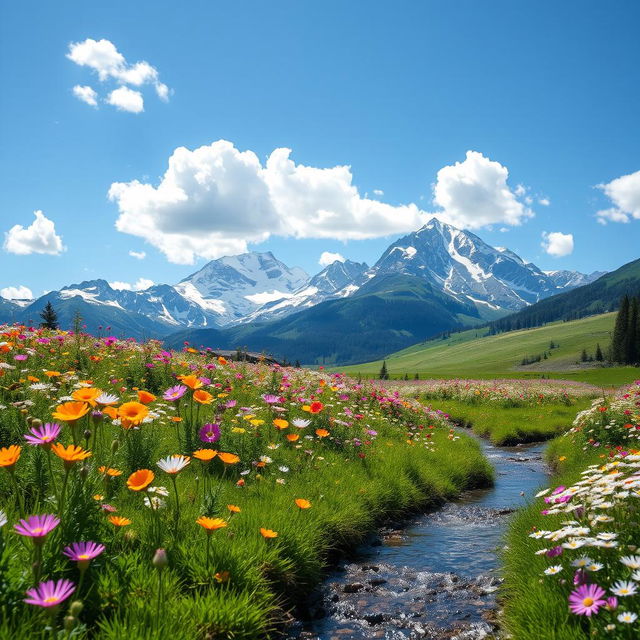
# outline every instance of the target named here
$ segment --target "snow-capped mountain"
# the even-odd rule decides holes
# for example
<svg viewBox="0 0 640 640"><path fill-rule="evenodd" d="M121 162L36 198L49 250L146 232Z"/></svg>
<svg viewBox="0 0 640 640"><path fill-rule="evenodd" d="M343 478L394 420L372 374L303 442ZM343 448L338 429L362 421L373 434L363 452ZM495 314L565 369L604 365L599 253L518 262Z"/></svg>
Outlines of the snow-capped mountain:
<svg viewBox="0 0 640 640"><path fill-rule="evenodd" d="M583 286L590 283L608 273L603 271L595 271L590 274L583 274L575 271L563 270L559 270L557 271L546 271L544 272L555 284L559 289L568 289Z"/></svg>

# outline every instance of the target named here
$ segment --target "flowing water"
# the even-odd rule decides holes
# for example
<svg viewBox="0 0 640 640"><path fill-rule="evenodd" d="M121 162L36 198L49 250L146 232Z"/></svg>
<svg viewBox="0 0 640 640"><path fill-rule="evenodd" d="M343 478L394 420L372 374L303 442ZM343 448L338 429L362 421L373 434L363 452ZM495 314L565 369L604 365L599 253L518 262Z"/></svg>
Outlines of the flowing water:
<svg viewBox="0 0 640 640"><path fill-rule="evenodd" d="M468 491L458 500L406 523L401 530L385 529L369 543L360 547L354 557L340 565L325 581L309 605L309 620L303 621L291 632L292 637L318 640L383 638L397 640L418 638L472 640L490 637L496 630L496 592L500 583L498 556L510 513L526 502L545 480L546 471L541 456L543 445L511 447L497 447L481 440L484 453L495 467L496 475L494 488Z"/></svg>

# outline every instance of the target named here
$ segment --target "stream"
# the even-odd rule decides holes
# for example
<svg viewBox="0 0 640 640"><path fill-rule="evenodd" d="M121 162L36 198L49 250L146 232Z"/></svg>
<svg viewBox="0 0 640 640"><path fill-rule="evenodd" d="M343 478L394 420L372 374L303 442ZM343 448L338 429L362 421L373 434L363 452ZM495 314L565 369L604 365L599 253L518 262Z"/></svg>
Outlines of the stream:
<svg viewBox="0 0 640 640"><path fill-rule="evenodd" d="M499 447L480 439L484 453L494 466L496 474L494 488L467 491L459 499L431 512L414 517L397 530L385 529L340 564L325 580L309 604L309 619L301 621L291 630L291 637L309 640L369 639L376 638L395 640L420 638L444 640L474 640L490 637L496 630L496 592L499 586L499 555L509 515L524 504L545 481L547 472L542 459L543 444Z"/></svg>

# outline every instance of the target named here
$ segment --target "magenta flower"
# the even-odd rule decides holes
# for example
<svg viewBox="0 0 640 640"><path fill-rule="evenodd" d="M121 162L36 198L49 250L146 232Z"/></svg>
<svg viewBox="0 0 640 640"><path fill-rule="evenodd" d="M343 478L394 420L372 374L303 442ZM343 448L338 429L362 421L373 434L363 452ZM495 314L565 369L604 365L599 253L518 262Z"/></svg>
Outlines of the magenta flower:
<svg viewBox="0 0 640 640"><path fill-rule="evenodd" d="M104 545L90 541L88 542L79 542L73 543L65 548L62 553L71 560L77 562L79 570L84 571L89 566L89 562L101 554L105 549Z"/></svg>
<svg viewBox="0 0 640 640"><path fill-rule="evenodd" d="M563 546L559 545L549 549L545 554L549 557L555 557L562 554L563 552Z"/></svg>
<svg viewBox="0 0 640 640"><path fill-rule="evenodd" d="M277 404L280 400L279 396L277 396L273 394L264 394L261 396L265 403L270 404Z"/></svg>
<svg viewBox="0 0 640 640"><path fill-rule="evenodd" d="M606 592L598 584L590 584L580 586L569 595L569 608L573 614L590 616L593 614L597 614L600 608L606 605L606 601L603 598Z"/></svg>
<svg viewBox="0 0 640 640"><path fill-rule="evenodd" d="M42 445L49 448L55 439L59 436L61 429L60 425L53 423L46 423L38 427L30 427L30 434L24 434L24 437L30 445Z"/></svg>
<svg viewBox="0 0 640 640"><path fill-rule="evenodd" d="M224 409L229 409L234 407L237 405L237 401L235 400L227 400L223 405Z"/></svg>
<svg viewBox="0 0 640 640"><path fill-rule="evenodd" d="M163 395L163 399L170 401L177 401L181 399L187 391L187 387L183 385L176 385L166 390Z"/></svg>
<svg viewBox="0 0 640 640"><path fill-rule="evenodd" d="M23 354L19 354L14 356L14 360L19 361L26 361L28 357L27 355Z"/></svg>
<svg viewBox="0 0 640 640"><path fill-rule="evenodd" d="M32 538L35 543L43 543L45 537L61 522L55 515L47 514L44 515L35 515L31 516L27 519L21 519L14 527L18 534Z"/></svg>
<svg viewBox="0 0 640 640"><path fill-rule="evenodd" d="M38 587L27 590L25 594L29 597L24 600L25 603L42 607L53 607L59 604L65 600L72 594L75 589L74 583L66 579L62 579L57 581L50 580L45 582L41 582Z"/></svg>
<svg viewBox="0 0 640 640"><path fill-rule="evenodd" d="M201 441L207 443L214 443L220 438L221 432L220 426L217 424L205 424L199 431L199 436Z"/></svg>

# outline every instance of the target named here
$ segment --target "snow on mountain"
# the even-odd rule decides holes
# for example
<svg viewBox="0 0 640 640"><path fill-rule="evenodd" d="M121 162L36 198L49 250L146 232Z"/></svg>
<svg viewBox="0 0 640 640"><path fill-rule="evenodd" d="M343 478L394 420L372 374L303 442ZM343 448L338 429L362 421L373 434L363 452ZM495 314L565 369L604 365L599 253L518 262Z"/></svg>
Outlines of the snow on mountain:
<svg viewBox="0 0 640 640"><path fill-rule="evenodd" d="M583 274L579 272L566 270L559 270L557 271L547 271L543 272L557 285L555 286L561 289L574 288L589 284L607 273L602 271L595 271L590 274Z"/></svg>

